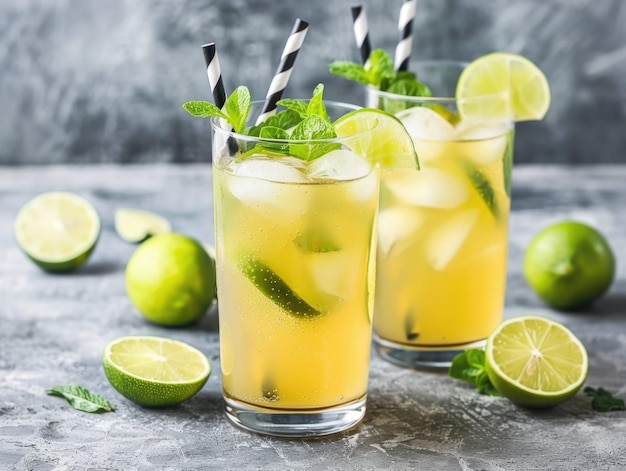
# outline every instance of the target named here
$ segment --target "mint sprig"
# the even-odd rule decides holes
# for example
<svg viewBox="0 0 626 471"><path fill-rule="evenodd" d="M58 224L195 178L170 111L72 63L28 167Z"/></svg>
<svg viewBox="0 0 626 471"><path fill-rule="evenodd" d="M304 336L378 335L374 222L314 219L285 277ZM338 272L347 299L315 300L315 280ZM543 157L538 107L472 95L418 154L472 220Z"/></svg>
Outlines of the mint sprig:
<svg viewBox="0 0 626 471"><path fill-rule="evenodd" d="M597 388L587 387L583 390L586 395L593 397L591 405L594 410L600 412L604 412L626 410L626 405L623 399L614 397L612 394L601 387Z"/></svg>
<svg viewBox="0 0 626 471"><path fill-rule="evenodd" d="M410 96L432 96L430 89L418 79L414 73L409 71L395 71L393 61L387 52L382 49L375 49L370 55L368 62L364 65L347 61L337 61L330 64L329 67L330 72L346 79L375 87L383 91L387 91L398 94Z"/></svg>
<svg viewBox="0 0 626 471"><path fill-rule="evenodd" d="M448 372L449 376L456 379L468 382L474 385L479 393L492 396L500 396L500 394L490 380L485 369L485 354L483 350L478 348L471 348L455 356L453 360Z"/></svg>
<svg viewBox="0 0 626 471"><path fill-rule="evenodd" d="M239 86L228 98L224 106L225 112L213 104L205 101L188 101L181 106L189 113L194 116L204 118L218 117L226 120L236 133L243 133L246 128L251 106L251 101L249 89L244 86Z"/></svg>
<svg viewBox="0 0 626 471"><path fill-rule="evenodd" d="M77 410L92 413L110 412L116 410L116 406L111 403L99 395L91 392L79 385L63 385L53 387L46 390L46 394L58 396L65 398L70 405Z"/></svg>

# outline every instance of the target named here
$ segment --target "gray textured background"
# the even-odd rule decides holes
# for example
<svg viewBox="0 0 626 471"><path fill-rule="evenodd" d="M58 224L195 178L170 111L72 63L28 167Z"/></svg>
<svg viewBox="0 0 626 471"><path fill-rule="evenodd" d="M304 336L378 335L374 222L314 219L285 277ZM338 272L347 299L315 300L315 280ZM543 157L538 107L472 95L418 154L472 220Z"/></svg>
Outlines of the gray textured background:
<svg viewBox="0 0 626 471"><path fill-rule="evenodd" d="M0 164L27 164L111 162L209 162L209 138L206 122L190 118L179 106L189 99L210 99L200 44L216 41L228 91L241 84L250 84L254 97L263 97L294 19L299 16L312 24L288 89L289 96L305 97L320 80L328 85L327 97L362 103L361 89L329 74L326 65L334 59L359 59L351 30L350 6L359 0L307 1L229 0L0 0ZM517 162L624 162L626 99L626 1L617 0L420 0L415 27L414 49L416 57L470 59L494 50L522 53L537 63L546 73L552 85L553 103L546 121L522 124L518 127ZM368 11L373 46L393 51L397 39L396 24L401 0L362 0Z"/></svg>

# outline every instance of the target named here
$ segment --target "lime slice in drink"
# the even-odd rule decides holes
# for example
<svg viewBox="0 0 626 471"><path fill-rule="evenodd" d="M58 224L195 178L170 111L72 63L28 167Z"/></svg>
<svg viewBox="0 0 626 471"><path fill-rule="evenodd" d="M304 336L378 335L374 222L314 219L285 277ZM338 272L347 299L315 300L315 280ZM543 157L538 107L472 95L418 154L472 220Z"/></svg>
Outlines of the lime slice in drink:
<svg viewBox="0 0 626 471"><path fill-rule="evenodd" d="M121 208L115 212L115 228L118 235L124 240L131 243L139 243L154 235L171 232L171 224L164 218L151 212L133 209Z"/></svg>
<svg viewBox="0 0 626 471"><path fill-rule="evenodd" d="M536 65L526 58L517 54L503 53L492 53L481 57L470 63L460 76L457 85L456 94L460 116L465 120L470 119L474 120L504 118L512 118L516 121L533 120L539 120L544 117L550 107L550 88L545 75ZM474 97L484 97L479 101Z"/></svg>
<svg viewBox="0 0 626 471"><path fill-rule="evenodd" d="M501 394L519 405L541 408L554 406L568 399L578 391L585 381L588 370L588 358L584 346L574 334L561 324L541 317L533 316L523 316L510 319L500 324L488 338L485 351L486 370L491 381Z"/></svg>
<svg viewBox="0 0 626 471"><path fill-rule="evenodd" d="M134 336L118 338L105 347L102 360L105 373L112 386L125 397L138 404L150 407L161 407L175 405L192 397L204 386L211 372L211 365L205 355L195 348L183 342L159 337Z"/></svg>
<svg viewBox="0 0 626 471"><path fill-rule="evenodd" d="M15 223L15 234L18 244L28 257L44 270L60 272L73 270L85 262L93 250L99 237L101 227L99 215L92 204L82 197L70 192L49 192L38 195L23 206L17 216Z"/></svg>
<svg viewBox="0 0 626 471"><path fill-rule="evenodd" d="M240 269L249 280L255 285L257 289L284 311L297 317L304 318L313 318L322 314L322 312L311 306L289 287L287 283L266 264L257 258L246 259L246 260L240 264Z"/></svg>
<svg viewBox="0 0 626 471"><path fill-rule="evenodd" d="M373 163L385 168L419 168L419 161L414 147L413 140L400 120L394 116L380 110L369 108L364 108L345 114L334 123L336 133L340 137L348 136L365 132L364 137L359 136L357 142L351 144L352 150L358 154L367 158ZM366 133L369 129L372 132Z"/></svg>

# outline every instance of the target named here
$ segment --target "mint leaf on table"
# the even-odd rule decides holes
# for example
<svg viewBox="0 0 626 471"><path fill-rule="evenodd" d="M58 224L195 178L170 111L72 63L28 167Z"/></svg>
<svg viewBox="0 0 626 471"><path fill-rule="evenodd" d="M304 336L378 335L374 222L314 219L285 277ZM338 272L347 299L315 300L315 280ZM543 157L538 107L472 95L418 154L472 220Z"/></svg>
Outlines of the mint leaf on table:
<svg viewBox="0 0 626 471"><path fill-rule="evenodd" d="M600 412L604 412L620 410L626 410L626 406L624 400L619 398L615 398L611 393L600 387L598 388L587 387L583 390L586 395L593 397L591 405L594 410Z"/></svg>
<svg viewBox="0 0 626 471"><path fill-rule="evenodd" d="M500 394L490 380L485 369L485 355L483 349L471 348L457 355L453 360L448 372L449 376L456 379L468 382L474 385L479 393L492 396L500 396Z"/></svg>
<svg viewBox="0 0 626 471"><path fill-rule="evenodd" d="M53 387L46 390L47 394L58 396L65 398L72 407L78 410L91 413L110 412L116 410L116 406L111 403L99 395L91 392L79 385L63 385Z"/></svg>

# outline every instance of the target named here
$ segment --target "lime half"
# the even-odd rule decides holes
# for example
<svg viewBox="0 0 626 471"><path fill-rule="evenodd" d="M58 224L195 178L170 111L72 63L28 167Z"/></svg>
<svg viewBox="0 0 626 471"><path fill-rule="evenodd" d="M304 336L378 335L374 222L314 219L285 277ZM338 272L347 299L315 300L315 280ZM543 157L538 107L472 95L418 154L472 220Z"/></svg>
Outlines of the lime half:
<svg viewBox="0 0 626 471"><path fill-rule="evenodd" d="M58 272L69 271L78 267L85 262L93 250L100 234L101 226L99 215L92 204L82 197L73 193L60 191L40 194L24 205L18 213L15 223L15 235L19 246L36 264L45 270Z"/></svg>
<svg viewBox="0 0 626 471"><path fill-rule="evenodd" d="M102 360L105 373L112 386L125 397L138 404L150 407L161 407L175 405L192 397L204 386L211 372L210 362L202 352L184 342L158 337L134 336L118 338L105 347Z"/></svg>
<svg viewBox="0 0 626 471"><path fill-rule="evenodd" d="M172 228L168 220L152 212L125 208L119 208L115 214L115 228L118 235L124 240L131 243L139 243L154 235L171 232Z"/></svg>
<svg viewBox="0 0 626 471"><path fill-rule="evenodd" d="M500 324L488 338L485 351L486 370L491 381L501 394L519 405L541 408L554 406L568 399L578 391L586 379L588 370L588 357L584 346L572 332L559 323L538 316L523 316L510 319Z"/></svg>
<svg viewBox="0 0 626 471"><path fill-rule="evenodd" d="M384 168L419 168L419 163L412 139L401 121L396 117L381 110L369 108L364 108L345 114L334 123L336 134L340 137L363 133L356 139L360 139L353 145L353 150L358 154L365 157L372 163Z"/></svg>
<svg viewBox="0 0 626 471"><path fill-rule="evenodd" d="M546 114L550 105L550 89L546 76L537 66L525 57L515 54L497 52L483 56L470 63L460 76L457 84L456 95L459 111L463 119L481 119L512 118L516 121L533 120L541 120Z"/></svg>

